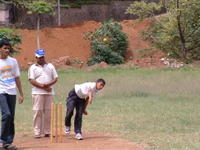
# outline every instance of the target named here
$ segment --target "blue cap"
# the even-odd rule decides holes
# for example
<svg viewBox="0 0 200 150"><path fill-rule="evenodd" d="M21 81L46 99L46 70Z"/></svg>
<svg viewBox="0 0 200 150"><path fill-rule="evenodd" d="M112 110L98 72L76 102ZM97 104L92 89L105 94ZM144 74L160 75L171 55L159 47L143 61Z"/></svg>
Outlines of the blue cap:
<svg viewBox="0 0 200 150"><path fill-rule="evenodd" d="M36 50L35 51L35 56L39 58L40 57L46 56L45 55L45 50L43 49L38 49Z"/></svg>

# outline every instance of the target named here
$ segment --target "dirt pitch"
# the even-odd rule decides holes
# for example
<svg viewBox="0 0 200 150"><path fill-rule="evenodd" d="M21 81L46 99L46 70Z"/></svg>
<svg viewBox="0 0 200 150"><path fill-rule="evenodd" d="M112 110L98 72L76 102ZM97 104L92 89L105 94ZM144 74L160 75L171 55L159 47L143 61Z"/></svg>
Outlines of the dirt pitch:
<svg viewBox="0 0 200 150"><path fill-rule="evenodd" d="M114 137L110 135L106 135L94 133L84 133L84 140L78 140L74 139L74 134L68 135L63 135L63 142L61 143L52 143L50 142L50 138L44 138L36 139L30 136L31 135L28 136L16 135L14 144L18 147L18 150L144 150L145 146L130 142L130 141L125 140ZM0 148L0 150L3 150L3 148Z"/></svg>

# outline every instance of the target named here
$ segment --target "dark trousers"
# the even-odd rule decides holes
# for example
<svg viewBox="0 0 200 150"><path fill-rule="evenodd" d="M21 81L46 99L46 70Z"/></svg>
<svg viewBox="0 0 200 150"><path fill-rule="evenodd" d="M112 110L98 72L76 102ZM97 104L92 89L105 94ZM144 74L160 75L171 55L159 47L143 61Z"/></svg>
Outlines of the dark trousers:
<svg viewBox="0 0 200 150"><path fill-rule="evenodd" d="M16 95L0 94L0 107L2 115L1 126L1 140L2 140L4 144L11 144L13 141L15 133L15 129L14 120L15 113L16 99Z"/></svg>
<svg viewBox="0 0 200 150"><path fill-rule="evenodd" d="M76 113L74 123L74 129L75 133L81 133L82 121L82 117L84 109L85 101L85 99L83 99L79 98L75 92L75 89L73 89L69 92L68 97L66 101L67 109L65 120L65 126L69 126L70 128L71 124L71 119L73 115L74 109L74 108L76 109Z"/></svg>

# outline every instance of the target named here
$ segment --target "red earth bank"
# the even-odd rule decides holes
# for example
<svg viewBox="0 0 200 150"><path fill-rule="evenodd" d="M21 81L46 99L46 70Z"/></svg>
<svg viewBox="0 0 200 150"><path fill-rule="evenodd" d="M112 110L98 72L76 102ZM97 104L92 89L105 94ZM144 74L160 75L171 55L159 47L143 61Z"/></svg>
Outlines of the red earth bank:
<svg viewBox="0 0 200 150"><path fill-rule="evenodd" d="M84 39L84 33L92 31L101 26L101 23L93 21L88 21L83 23L68 25L64 26L55 28L44 28L40 30L41 47L45 49L47 53L46 56L49 61L54 59L54 63L62 57L67 57L77 61L86 63L91 53L90 50L90 45L89 41ZM140 35L140 31L147 27L150 23L149 19L135 25L133 20L126 20L121 23L123 27L123 31L128 35L129 45L127 56L128 63L125 64L130 65L134 65L142 67L157 67L164 66L160 59L164 55L161 53L157 53L150 57L142 57L135 51L139 50L144 49L149 47L149 44L141 39ZM20 64L23 68L27 68L31 63L35 61L34 50L37 49L36 40L36 30L18 30L17 32L22 35L21 53L15 57L19 60ZM68 63L67 66L71 66Z"/></svg>

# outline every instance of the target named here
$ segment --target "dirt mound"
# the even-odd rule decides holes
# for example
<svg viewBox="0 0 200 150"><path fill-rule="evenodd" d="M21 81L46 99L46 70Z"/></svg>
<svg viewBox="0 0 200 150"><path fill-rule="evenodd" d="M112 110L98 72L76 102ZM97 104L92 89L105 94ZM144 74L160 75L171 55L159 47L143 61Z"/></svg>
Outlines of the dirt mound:
<svg viewBox="0 0 200 150"><path fill-rule="evenodd" d="M126 58L127 59L127 63L124 65L132 65L142 67L161 67L165 66L161 60L160 59L165 56L161 51L155 50L150 50L149 47L150 49L149 43L143 40L142 40L140 32L146 28L151 24L151 20L148 19L141 22L138 22L138 20L126 20L122 22L123 30L128 36L129 44L129 46Z"/></svg>
<svg viewBox="0 0 200 150"><path fill-rule="evenodd" d="M90 54L90 46L88 41L84 39L83 34L86 32L92 31L96 28L100 26L100 23L90 21L88 22L84 22L80 24L73 25L60 27L61 28L45 28L41 30L40 35L41 43L41 47L45 49L46 50L46 54L47 60L57 59L64 56L68 56L86 62ZM16 56L16 57L19 61L22 67L27 67L30 63L35 61L34 50L37 49L36 42L36 31L34 30L18 30L17 32L22 35L21 54Z"/></svg>
<svg viewBox="0 0 200 150"><path fill-rule="evenodd" d="M65 66L61 63L65 63L60 61L63 57L67 57L73 60L78 63L74 67L78 66L78 67L84 63L86 63L91 53L90 50L90 45L89 41L84 39L84 33L88 32L93 31L102 24L94 21L88 21L82 23L63 26L58 28L45 28L40 31L41 47L47 51L47 60L51 60L55 63L57 67L70 67L71 65L69 63ZM138 54L134 52L139 49L144 49L149 47L149 44L141 39L139 32L150 24L150 20L147 20L137 24L134 24L135 21L131 20L126 20L121 23L123 27L123 31L128 35L129 42L129 46L127 54L128 65L129 64L145 67L160 66L160 54L156 55L150 58L143 58ZM37 48L36 43L36 30L18 30L17 32L22 35L21 54L16 56L15 56L19 61L22 67L26 68L35 61L34 50ZM60 62L62 65L59 65Z"/></svg>
<svg viewBox="0 0 200 150"><path fill-rule="evenodd" d="M85 136L84 140L79 141L74 139L74 135L69 135L64 137L63 139L64 139L63 143L51 143L49 138L45 138L35 139L33 137L27 136L29 137L23 136L17 136L15 143L17 146L19 150L66 150L92 150L144 150L145 146L137 144L124 140L120 139L107 135L102 135L94 133L87 133L83 135Z"/></svg>

